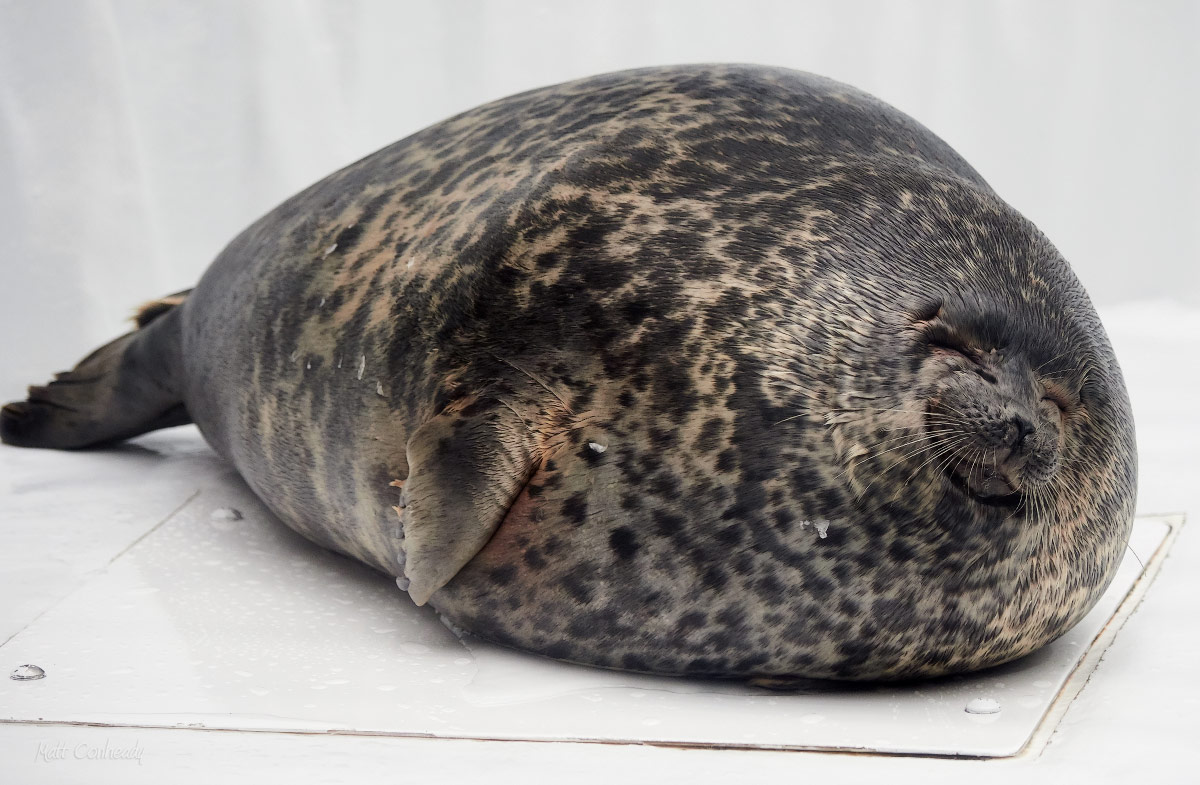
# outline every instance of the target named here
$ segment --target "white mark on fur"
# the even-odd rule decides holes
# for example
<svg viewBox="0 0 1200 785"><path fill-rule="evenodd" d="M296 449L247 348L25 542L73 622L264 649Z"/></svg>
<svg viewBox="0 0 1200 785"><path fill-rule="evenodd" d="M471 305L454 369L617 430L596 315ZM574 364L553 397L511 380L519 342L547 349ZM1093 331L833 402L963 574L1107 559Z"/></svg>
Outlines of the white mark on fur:
<svg viewBox="0 0 1200 785"><path fill-rule="evenodd" d="M607 445L600 444L595 442L589 442L588 445L589 448L598 453L604 453L608 449Z"/></svg>
<svg viewBox="0 0 1200 785"><path fill-rule="evenodd" d="M365 371L366 364L366 360L365 355L361 355L358 367L356 379L360 380L362 379Z"/></svg>
<svg viewBox="0 0 1200 785"><path fill-rule="evenodd" d="M334 252L337 248L337 243L333 243L325 249L322 258L326 258Z"/></svg>
<svg viewBox="0 0 1200 785"><path fill-rule="evenodd" d="M381 382L377 380L376 391L377 395L381 396L385 396L384 388Z"/></svg>
<svg viewBox="0 0 1200 785"><path fill-rule="evenodd" d="M822 519L821 520L811 521L805 520L801 521L801 529L812 526L820 539L826 539L831 521Z"/></svg>
<svg viewBox="0 0 1200 785"><path fill-rule="evenodd" d="M297 351L293 351L289 357L289 362L294 362L298 359L299 353L298 349Z"/></svg>

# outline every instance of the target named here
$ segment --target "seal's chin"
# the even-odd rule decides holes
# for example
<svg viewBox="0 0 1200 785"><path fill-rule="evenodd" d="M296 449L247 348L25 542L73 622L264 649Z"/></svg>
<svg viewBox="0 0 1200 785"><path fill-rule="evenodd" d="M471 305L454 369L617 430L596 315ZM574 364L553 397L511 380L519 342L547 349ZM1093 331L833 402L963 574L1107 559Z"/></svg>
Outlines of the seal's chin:
<svg viewBox="0 0 1200 785"><path fill-rule="evenodd" d="M960 461L957 466L945 470L951 484L978 504L1014 512L1022 507L1023 495L1005 475L990 468L971 465Z"/></svg>

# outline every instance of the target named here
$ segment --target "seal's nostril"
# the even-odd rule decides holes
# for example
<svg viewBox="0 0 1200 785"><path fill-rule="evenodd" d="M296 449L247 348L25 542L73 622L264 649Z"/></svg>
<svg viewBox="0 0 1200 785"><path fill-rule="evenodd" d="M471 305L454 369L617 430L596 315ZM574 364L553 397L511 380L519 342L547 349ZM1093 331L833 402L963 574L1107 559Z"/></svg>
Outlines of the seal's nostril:
<svg viewBox="0 0 1200 785"><path fill-rule="evenodd" d="M1013 450L1017 450L1021 448L1027 438L1034 433L1035 429L1034 425L1024 417L1016 416L1011 419L1007 433L1012 434L1012 439L1010 443Z"/></svg>

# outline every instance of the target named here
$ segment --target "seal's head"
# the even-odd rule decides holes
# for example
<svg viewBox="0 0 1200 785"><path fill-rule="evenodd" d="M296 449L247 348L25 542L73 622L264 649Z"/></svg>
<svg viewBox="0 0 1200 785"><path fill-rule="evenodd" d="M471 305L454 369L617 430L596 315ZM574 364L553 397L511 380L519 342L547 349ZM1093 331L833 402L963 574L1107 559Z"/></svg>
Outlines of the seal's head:
<svg viewBox="0 0 1200 785"><path fill-rule="evenodd" d="M825 313L842 314L838 342L824 358L829 386L809 410L826 421L849 498L842 519L869 531L877 550L872 559L895 579L912 577L911 587L961 601L939 615L938 633L972 641L968 668L995 664L1035 649L1065 631L1089 609L1110 580L1124 550L1135 501L1136 465L1132 419L1119 367L1091 303L1065 261L1032 224L984 190L948 180L891 188L876 178L871 241L853 244L859 298L868 306L837 307ZM883 675L939 671L943 663L927 660L886 664ZM927 566L910 577L914 563Z"/></svg>

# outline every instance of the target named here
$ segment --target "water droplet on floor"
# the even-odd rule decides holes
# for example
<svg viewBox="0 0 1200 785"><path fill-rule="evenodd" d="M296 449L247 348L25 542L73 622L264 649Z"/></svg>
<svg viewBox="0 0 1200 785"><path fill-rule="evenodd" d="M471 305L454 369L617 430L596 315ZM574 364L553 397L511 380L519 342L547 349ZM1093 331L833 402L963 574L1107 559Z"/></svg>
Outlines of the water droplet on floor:
<svg viewBox="0 0 1200 785"><path fill-rule="evenodd" d="M598 453L604 453L607 449L607 445L600 444L595 442L589 442L588 444L589 448Z"/></svg>
<svg viewBox="0 0 1200 785"><path fill-rule="evenodd" d="M654 718L648 718L641 721L641 725L646 726L655 726L661 724L661 720Z"/></svg>
<svg viewBox="0 0 1200 785"><path fill-rule="evenodd" d="M10 679L14 680L23 681L36 680L44 678L45 672L41 667L30 664L26 664L16 667L10 674Z"/></svg>
<svg viewBox="0 0 1200 785"><path fill-rule="evenodd" d="M404 652L410 654L428 654L431 650L429 646L420 643L412 642L405 642L399 645L399 649Z"/></svg>
<svg viewBox="0 0 1200 785"><path fill-rule="evenodd" d="M977 698L970 701L966 706L965 711L971 714L995 714L1001 712L1001 707L999 703L993 699L989 698Z"/></svg>
<svg viewBox="0 0 1200 785"><path fill-rule="evenodd" d="M243 519L243 515L238 509L227 507L215 509L210 515L210 519L216 521L238 521Z"/></svg>

